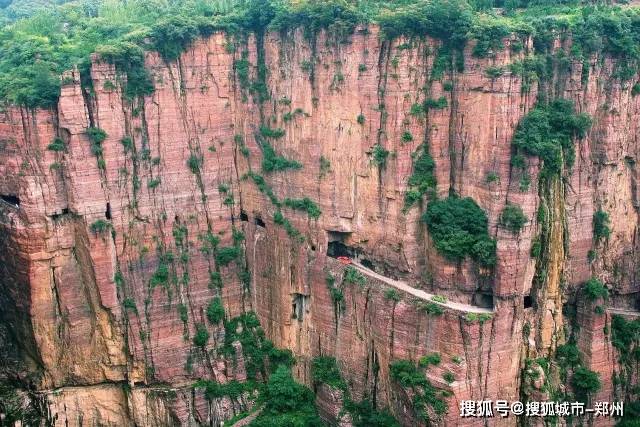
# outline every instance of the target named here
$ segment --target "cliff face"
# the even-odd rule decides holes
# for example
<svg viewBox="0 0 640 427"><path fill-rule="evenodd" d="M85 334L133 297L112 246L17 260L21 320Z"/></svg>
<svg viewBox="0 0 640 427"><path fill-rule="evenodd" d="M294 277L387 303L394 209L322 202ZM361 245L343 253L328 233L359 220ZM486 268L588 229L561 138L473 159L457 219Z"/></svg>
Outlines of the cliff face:
<svg viewBox="0 0 640 427"><path fill-rule="evenodd" d="M225 330L206 321L207 304L219 294L229 318L254 309L269 339L297 355L296 376L310 384L310 360L317 355L335 356L355 400L367 396L392 411L405 426L419 422L407 392L389 377L389 362L439 352L443 363L428 370L430 383L451 393L445 425L483 425L482 419L459 419L458 403L464 399L518 400L526 389L520 375L525 359L547 356L568 337L562 304L578 305L578 345L585 365L600 374L604 386L595 400L613 400L612 372L618 356L604 332L610 312L598 313L575 292L591 275L601 278L611 290L610 307L635 311L637 246L637 138L640 107L629 85L615 80L612 60L593 57L587 76L581 63L571 64L569 72L557 72L547 87L524 90L522 78L509 72L490 79L487 67L507 66L523 57L506 49L491 59L478 60L466 51L464 71L447 71L441 82L432 80L436 41L382 43L373 27L343 43L323 34L311 43L299 33L289 39L271 33L262 41L231 42L221 33L197 42L172 64L151 53L145 60L155 82L155 93L141 100L127 100L119 87L124 76L95 57L91 72L92 90L81 87L79 74L70 73L55 112L12 108L0 113L0 299L3 320L32 376L26 380L38 390L55 425L79 425L88 418L106 425L163 425L217 422L245 409L249 402L220 399L209 402L191 387L195 379L244 380L241 350L231 363L220 354ZM437 253L421 218L423 205L403 211L414 155L425 141L434 160L438 195L444 198L451 190L474 199L488 214L490 235L497 239L497 266L488 272L469 262L451 263ZM528 158L531 187L522 189L518 172L511 167L511 142L516 125L534 104L538 92L571 99L595 121L587 137L576 142L576 162L566 178L538 188L538 159ZM345 267L326 253L337 240L379 273L461 304L445 308L443 315L428 314L420 297L399 289L399 298L388 298L389 282L368 274L365 286L343 285L343 304L332 299L327 274L341 284ZM260 125L285 129L284 137L268 139L277 153L300 163L300 169L263 173ZM302 239L284 228L267 189L279 200L308 197L318 204L323 214L317 219L284 206L281 211ZM518 235L499 226L498 219L507 202L521 206L529 221ZM260 104L244 82L242 64L246 57L248 80L255 79L264 60L270 100ZM529 253L543 226L537 213L541 204L548 213L543 280L536 280L542 267ZM242 254L232 262L220 262L208 248L213 238L219 248L237 246L233 230L243 231ZM593 215L599 208L609 213L612 232L609 240L593 242ZM330 389L316 395L323 418L336 418L341 402ZM411 115L412 104L445 97L447 107ZM193 345L193 338L202 323L212 335L204 349ZM92 127L107 132L99 153L85 131ZM372 160L376 143L391 153L381 168ZM469 316L479 305L494 313L490 319ZM46 148L59 135L67 148L61 153ZM454 374L453 382L442 379L446 371ZM495 423L516 425L513 417ZM598 250L594 261L587 259L591 249Z"/></svg>

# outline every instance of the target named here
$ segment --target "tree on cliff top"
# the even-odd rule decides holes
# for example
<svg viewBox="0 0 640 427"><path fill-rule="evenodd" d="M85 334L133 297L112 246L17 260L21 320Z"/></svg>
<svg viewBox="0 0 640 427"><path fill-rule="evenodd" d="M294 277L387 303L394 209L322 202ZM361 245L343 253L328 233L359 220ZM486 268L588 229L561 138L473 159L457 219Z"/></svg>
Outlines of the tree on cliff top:
<svg viewBox="0 0 640 427"><path fill-rule="evenodd" d="M385 10L376 18L384 35L388 39L393 39L402 36L428 36L441 40L446 44L455 48L462 48L467 40L474 18L471 7L466 1L458 0L435 0L416 2L394 11Z"/></svg>
<svg viewBox="0 0 640 427"><path fill-rule="evenodd" d="M338 40L345 41L359 24L378 23L381 28L381 35L388 39L400 37L431 37L441 41L445 50L460 50L470 38L480 40L475 54L485 55L502 47L502 40L506 34L533 35L535 45L543 49L563 31L570 30L576 35L572 55L581 56L603 51L622 61L621 75L628 77L637 71L637 64L640 59L638 13L634 8L611 8L553 7L559 2L548 2L553 6L521 10L507 17L488 11L490 2L485 0L316 0L312 1L274 0L177 0L169 2L160 0L107 0L99 1L80 0L54 6L30 8L24 13L14 13L10 18L7 11L17 9L14 5L0 10L0 37L0 99L30 107L49 107L55 104L62 84L61 73L76 66L87 75L91 54L97 51L116 53L120 59L135 46L141 51L156 50L167 60L174 60L198 37L205 37L220 30L245 37L247 33L263 34L268 29L285 32L300 28L308 38L312 38L325 28ZM134 62L115 63L118 70L127 75L126 91L129 96L148 95L153 87L139 54ZM543 1L509 0L509 4L526 7ZM21 0L13 3L25 5L34 3ZM494 1L493 6L502 6L502 1Z"/></svg>

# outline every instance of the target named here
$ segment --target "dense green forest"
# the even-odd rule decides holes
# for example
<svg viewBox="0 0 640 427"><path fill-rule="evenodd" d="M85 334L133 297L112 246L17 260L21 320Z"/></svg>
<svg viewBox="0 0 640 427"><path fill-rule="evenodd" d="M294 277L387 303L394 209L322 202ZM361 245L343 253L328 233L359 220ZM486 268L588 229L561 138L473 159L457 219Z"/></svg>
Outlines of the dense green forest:
<svg viewBox="0 0 640 427"><path fill-rule="evenodd" d="M73 1L51 0L0 0L0 100L32 107L46 107L56 104L62 82L59 75L75 65L86 71L91 53L97 52L128 74L130 84L126 91L129 96L149 94L154 88L142 65L144 50L158 50L167 61L173 60L196 38L221 30L233 35L270 30L284 32L302 26L307 37L313 37L324 28L346 37L359 24L378 23L382 29L382 37L391 39L403 36L436 38L452 50L463 48L471 40L478 40L473 54L484 57L500 47L505 36L515 34L523 38L533 36L537 50L545 50L554 38L571 32L575 40L572 55L581 58L602 50L625 62L622 77L635 75L637 61L640 57L640 15L636 9L607 1L505 0L308 0L81 0Z"/></svg>

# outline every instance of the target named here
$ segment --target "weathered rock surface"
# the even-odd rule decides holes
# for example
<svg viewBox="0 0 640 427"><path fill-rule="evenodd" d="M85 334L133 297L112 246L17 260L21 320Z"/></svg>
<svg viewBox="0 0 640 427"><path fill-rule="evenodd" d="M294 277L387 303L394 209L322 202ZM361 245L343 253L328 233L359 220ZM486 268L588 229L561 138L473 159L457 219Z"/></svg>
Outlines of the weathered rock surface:
<svg viewBox="0 0 640 427"><path fill-rule="evenodd" d="M265 39L264 52L271 100L259 106L233 70L246 46L229 53L222 33L195 43L174 63L150 53L146 60L157 87L153 95L133 102L106 83L121 79L114 67L95 58L91 73L95 96L84 94L78 74L64 89L55 112L13 108L0 113L0 195L19 199L19 207L0 201L0 302L3 318L36 374L30 384L44 393L54 425L81 425L83 420L102 425L192 425L228 419L243 409L229 402L209 402L188 387L197 379L243 379L242 363L227 367L216 352L224 338L224 329L207 324L205 310L211 298L221 294L228 316L255 309L270 340L297 355L296 376L310 384L310 361L315 355L335 355L354 399L372 395L408 426L418 422L407 399L389 377L389 363L396 359L417 360L426 353L440 352L443 363L427 372L431 383L452 393L444 425L485 425L482 419L459 419L458 404L463 399L520 399L523 357L542 357L563 340L562 303L591 275L599 276L613 291L612 304L628 308L637 295L637 174L639 98L612 77L612 61L594 59L589 76L583 80L579 63L558 84L558 95L571 99L595 120L588 137L576 143L576 162L566 181L554 187L551 261L544 289L531 289L537 264L530 256L531 243L541 229L535 218L540 202L536 179L523 191L511 167L511 141L516 124L535 102L535 88L523 93L521 79L508 72L492 80L483 72L489 65L506 65L518 59L508 48L491 59L477 60L467 51L464 72L448 74L453 90L430 78L435 42L381 43L374 28L344 44L320 36L314 51L299 33L287 41L272 33ZM425 140L435 161L440 197L452 190L474 199L488 214L491 234L498 242L498 265L489 275L468 262L455 266L436 253L416 207L402 212L414 153ZM397 303L383 296L388 285L370 278L365 287L344 287L344 309L337 310L324 279L329 272L341 281L344 266L326 255L327 245L338 236L386 274L400 275L417 286L466 304L492 302L495 314L488 322L467 321L464 312L447 309L442 316L428 315L405 294ZM292 239L273 219L276 208L246 174L261 173L262 148L257 141L261 121L286 132L283 138L270 140L276 152L301 163L302 169L262 174L278 199L309 197L319 204L323 214L315 221L302 212L283 208L283 213L305 240ZM580 347L587 366L601 374L604 386L597 399L613 401L611 377L616 355L602 331L609 317L594 314L592 307L579 309ZM221 247L233 245L232 229L241 229L245 236L243 261L222 266L202 248L207 235L219 236ZM498 227L498 217L507 202L519 205L530 220L518 236ZM612 234L608 241L593 245L592 218L598 207L610 213ZM449 107L419 117L409 114L412 104L445 96ZM326 390L317 395L324 418L339 416L336 398ZM85 129L98 126L108 134L97 159ZM206 324L213 338L204 350L192 345L196 324ZM378 142L391 154L382 170L372 163L371 151ZM165 262L171 251L167 284L152 287L152 277ZM254 39L246 44L253 77L259 56ZM66 152L46 150L56 134L65 140ZM224 287L211 286L210 275L219 271ZM516 425L512 417L493 420L491 425ZM535 178L540 165L531 157L528 172ZM95 221L106 221L110 228L96 233ZM301 316L291 317L294 302L302 304ZM589 264L586 253L595 247L598 258ZM441 379L446 370L456 375L452 384ZM244 267L252 274L246 287L241 280ZM413 135L412 141L402 141L405 130ZM491 183L486 178L491 171L499 178ZM160 383L175 391L157 391ZM525 322L532 333L523 339ZM289 121L283 114L297 111Z"/></svg>

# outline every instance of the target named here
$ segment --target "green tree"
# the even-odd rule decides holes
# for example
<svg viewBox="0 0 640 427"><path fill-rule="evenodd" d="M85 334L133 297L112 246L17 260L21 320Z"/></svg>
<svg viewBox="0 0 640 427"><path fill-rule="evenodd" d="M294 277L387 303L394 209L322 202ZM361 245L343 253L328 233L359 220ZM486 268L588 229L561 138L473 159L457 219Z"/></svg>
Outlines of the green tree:
<svg viewBox="0 0 640 427"><path fill-rule="evenodd" d="M458 262L463 260L466 256L471 256L485 266L491 266L495 264L495 241L488 236L488 222L485 212L470 198L461 198L452 196L445 199L430 202L425 213L422 218L426 224L435 244L436 249L449 260Z"/></svg>
<svg viewBox="0 0 640 427"><path fill-rule="evenodd" d="M320 427L322 424L315 410L313 391L298 383L292 377L290 369L281 364L270 377L267 383L263 397L265 402L264 409L251 425L255 427Z"/></svg>
<svg viewBox="0 0 640 427"><path fill-rule="evenodd" d="M572 380L571 382L578 398L584 401L590 395L599 391L601 387L601 381L597 373L581 366L574 370Z"/></svg>
<svg viewBox="0 0 640 427"><path fill-rule="evenodd" d="M610 226L610 222L608 214L600 209L594 213L593 220L593 229L594 239L596 243L603 239L608 239L611 233Z"/></svg>
<svg viewBox="0 0 640 427"><path fill-rule="evenodd" d="M211 324L218 324L224 319L225 313L224 306L220 297L215 297L210 301L206 311L207 318Z"/></svg>
<svg viewBox="0 0 640 427"><path fill-rule="evenodd" d="M513 233L519 233L524 226L528 220L522 210L520 206L511 204L507 204L503 210L500 216L500 224L505 228Z"/></svg>

